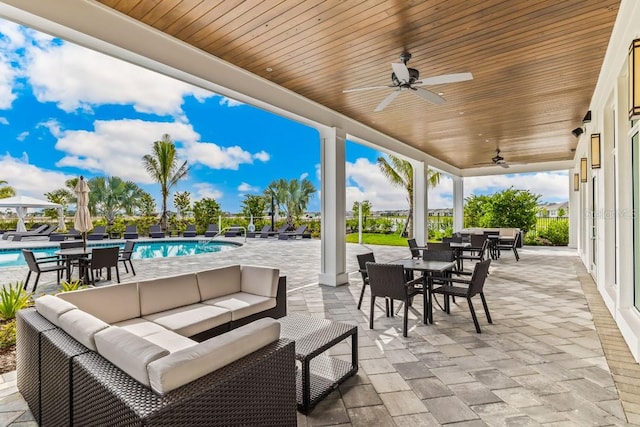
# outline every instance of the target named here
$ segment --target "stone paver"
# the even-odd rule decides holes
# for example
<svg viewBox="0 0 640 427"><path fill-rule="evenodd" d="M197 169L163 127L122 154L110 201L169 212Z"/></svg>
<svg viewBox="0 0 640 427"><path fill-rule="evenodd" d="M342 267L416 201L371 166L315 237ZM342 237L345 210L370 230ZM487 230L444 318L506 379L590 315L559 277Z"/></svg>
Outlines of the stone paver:
<svg viewBox="0 0 640 427"><path fill-rule="evenodd" d="M468 426L495 425L629 425L626 420L640 424L640 370L630 354L592 282L572 250L564 248L523 248L520 263L508 254L493 263L485 291L494 324L488 325L480 303L475 303L483 333L476 334L465 301L453 304L450 316L439 310L434 311L434 325L421 324L422 303L416 300L409 318L409 337L402 338L402 315L385 318L383 301L377 304L373 331L368 328L369 295L367 291L361 311L356 309L361 286L355 255L373 250L378 261L388 262L408 255L408 248L347 245L347 264L351 285L336 288L316 285L320 262L320 241L281 241L274 239L249 239L245 246L226 252L187 257L136 261L137 280L188 272L235 263L277 266L288 278L288 311L351 323L358 326L360 371L317 406L309 416L298 415L298 425L434 426L449 423ZM0 425L36 425L16 389L15 372L3 375L0 382L10 392L0 399ZM8 268L0 270L0 283L25 279L26 268ZM44 275L41 291L53 292L56 285ZM331 353L343 358L349 351L348 345L338 345ZM122 274L123 281L133 280L131 274Z"/></svg>

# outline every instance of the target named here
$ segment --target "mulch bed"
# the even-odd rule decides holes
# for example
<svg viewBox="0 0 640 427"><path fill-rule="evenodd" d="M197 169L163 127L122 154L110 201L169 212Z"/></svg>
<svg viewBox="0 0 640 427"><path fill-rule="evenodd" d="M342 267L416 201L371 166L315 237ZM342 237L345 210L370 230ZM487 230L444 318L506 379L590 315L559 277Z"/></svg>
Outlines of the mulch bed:
<svg viewBox="0 0 640 427"><path fill-rule="evenodd" d="M15 344L14 345L0 351L0 374L2 374L16 370Z"/></svg>

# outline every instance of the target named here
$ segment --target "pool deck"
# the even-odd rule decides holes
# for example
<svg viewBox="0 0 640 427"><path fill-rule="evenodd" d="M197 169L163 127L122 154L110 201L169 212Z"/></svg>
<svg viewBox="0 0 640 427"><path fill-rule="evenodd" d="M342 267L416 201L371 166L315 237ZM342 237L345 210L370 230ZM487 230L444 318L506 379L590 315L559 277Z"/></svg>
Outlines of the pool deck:
<svg viewBox="0 0 640 427"><path fill-rule="evenodd" d="M379 263L409 256L407 247L347 245L347 268L351 285L336 288L317 285L317 278L320 267L320 240L249 239L242 247L220 253L134 261L138 280L190 272L234 263L275 266L288 278L288 311L359 325L359 372L318 405L309 416L298 414L298 425L385 426L435 426L439 425L478 426L524 425L529 426L640 425L640 369L631 356L593 284L574 251L566 248L523 248L520 263L509 254L494 262L485 289L494 324L489 326L478 303L482 334L476 334L465 302L457 302L449 315L438 310L434 312L434 325L424 325L419 321L422 307L418 300L410 313L408 338L402 338L402 317L385 318L382 303L377 304L374 330L368 328L369 300L367 291L361 311L356 308L361 282L357 269L356 254L373 251ZM0 383L0 425L25 426L36 424L16 388L14 372L4 375ZM0 269L0 284L26 278L26 267ZM46 274L38 291L55 291L55 275ZM333 349L335 356L348 358L350 347L344 342ZM122 273L122 282L134 279L130 274Z"/></svg>

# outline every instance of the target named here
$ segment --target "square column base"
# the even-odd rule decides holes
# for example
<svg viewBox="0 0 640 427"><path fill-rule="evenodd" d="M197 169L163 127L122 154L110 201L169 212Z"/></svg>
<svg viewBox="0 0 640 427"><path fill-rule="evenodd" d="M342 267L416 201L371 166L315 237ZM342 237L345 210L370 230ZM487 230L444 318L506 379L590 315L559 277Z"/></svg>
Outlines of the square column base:
<svg viewBox="0 0 640 427"><path fill-rule="evenodd" d="M332 286L336 287L348 284L348 273L340 273L336 275L332 274L325 274L321 273L318 277L319 284L323 285Z"/></svg>

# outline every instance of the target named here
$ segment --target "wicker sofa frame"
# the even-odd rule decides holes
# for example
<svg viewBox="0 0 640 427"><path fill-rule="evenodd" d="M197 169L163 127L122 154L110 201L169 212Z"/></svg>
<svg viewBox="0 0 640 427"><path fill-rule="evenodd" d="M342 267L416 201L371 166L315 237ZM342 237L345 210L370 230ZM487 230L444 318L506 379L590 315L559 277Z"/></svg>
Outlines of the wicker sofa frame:
<svg viewBox="0 0 640 427"><path fill-rule="evenodd" d="M226 366L161 396L136 381L98 354L88 349L44 318L33 309L25 309L18 312L17 385L40 426L57 425L164 426L189 425L216 426L296 426L296 384L295 349L293 340L280 339Z"/></svg>
<svg viewBox="0 0 640 427"><path fill-rule="evenodd" d="M39 314L34 308L20 310L17 315L17 386L27 402L36 421L42 426L76 425L151 426L197 425L206 426L296 426L296 374L294 341L281 339L254 352L228 365L164 395L158 395L132 378L98 354L87 348ZM264 317L280 318L286 315L286 277L279 277L276 307L212 329L190 338L200 342Z"/></svg>

